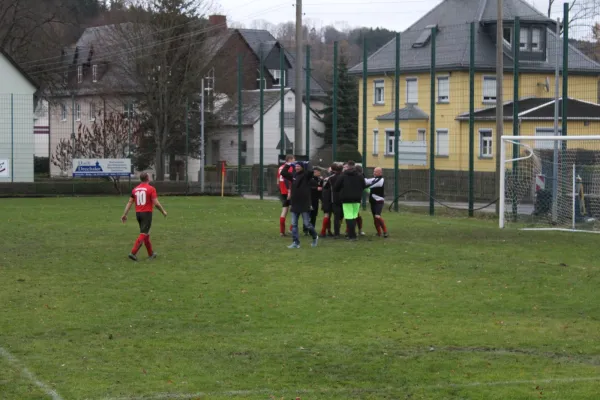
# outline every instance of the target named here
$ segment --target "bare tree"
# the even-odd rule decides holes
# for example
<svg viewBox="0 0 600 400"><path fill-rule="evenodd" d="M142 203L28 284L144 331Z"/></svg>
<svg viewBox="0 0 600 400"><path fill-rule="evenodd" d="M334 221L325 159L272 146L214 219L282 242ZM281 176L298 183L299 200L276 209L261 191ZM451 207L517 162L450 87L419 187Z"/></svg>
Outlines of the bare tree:
<svg viewBox="0 0 600 400"><path fill-rule="evenodd" d="M593 19L599 15L600 11L600 0L573 0L569 6L569 19L568 24L569 28L580 27L585 27L587 28L593 26ZM548 18L552 18L552 13L556 0L548 0L548 5L547 14ZM563 29L561 26L561 33Z"/></svg>
<svg viewBox="0 0 600 400"><path fill-rule="evenodd" d="M134 8L132 22L116 28L115 42L123 44L123 51L119 52L117 63L122 77L120 84L121 91L135 93L139 103L138 108L148 135L152 140L151 146L154 156L154 164L157 180L164 180L165 158L169 157L171 163L176 155L182 155L180 146L186 115L186 105L197 104L206 67L218 42L214 36L221 33L209 26L201 11L207 9L202 0L152 0L144 4L140 3Z"/></svg>

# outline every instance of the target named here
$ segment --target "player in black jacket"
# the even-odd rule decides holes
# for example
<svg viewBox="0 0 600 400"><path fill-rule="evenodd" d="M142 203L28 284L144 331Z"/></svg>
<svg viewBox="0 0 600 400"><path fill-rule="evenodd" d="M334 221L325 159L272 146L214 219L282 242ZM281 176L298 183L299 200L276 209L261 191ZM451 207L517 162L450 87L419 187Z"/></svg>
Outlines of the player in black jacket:
<svg viewBox="0 0 600 400"><path fill-rule="evenodd" d="M283 177L291 182L291 202L292 224L292 229L293 243L287 248L299 248L300 244L298 228L298 221L301 215L304 226L313 238L312 247L317 247L318 236L310 221L311 197L311 181L314 174L307 162L299 162L294 165L295 171L295 175L284 169L281 172Z"/></svg>
<svg viewBox="0 0 600 400"><path fill-rule="evenodd" d="M340 197L340 193L334 190L334 188L337 182L341 177L342 171L342 167L340 164L334 163L331 167L333 174L328 178L329 186L331 189L331 210L334 216L334 235L333 233L334 238L339 239L340 237L340 232L341 220L344 218L342 202Z"/></svg>
<svg viewBox="0 0 600 400"><path fill-rule="evenodd" d="M314 174L311 180L311 204L310 221L312 226L316 228L316 220L318 215L319 207L319 203L322 198L323 183L323 179L321 176L321 171L318 169L314 169ZM310 234L306 228L304 230L304 234L306 235Z"/></svg>
<svg viewBox="0 0 600 400"><path fill-rule="evenodd" d="M356 229L356 221L360 207L360 203L362 199L362 194L365 187L365 180L363 175L356 170L354 161L348 161L348 168L335 183L334 188L334 192L339 192L342 203L343 204L344 216L349 229L349 240L357 240Z"/></svg>

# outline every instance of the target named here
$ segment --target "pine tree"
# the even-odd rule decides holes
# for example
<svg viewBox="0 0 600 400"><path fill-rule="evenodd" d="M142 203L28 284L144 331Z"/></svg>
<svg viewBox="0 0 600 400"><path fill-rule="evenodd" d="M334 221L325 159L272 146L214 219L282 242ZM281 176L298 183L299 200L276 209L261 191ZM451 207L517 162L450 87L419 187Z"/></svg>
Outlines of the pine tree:
<svg viewBox="0 0 600 400"><path fill-rule="evenodd" d="M358 85L357 80L348 74L348 68L347 57L341 53L338 68L337 111L337 134L338 160L358 159L360 155L357 150L358 132ZM324 144L322 148L329 148L332 144L333 112L333 84L331 89L328 93L327 97L324 102L325 106L318 114L318 120L322 122L325 126L325 132L314 131L316 135L324 139Z"/></svg>

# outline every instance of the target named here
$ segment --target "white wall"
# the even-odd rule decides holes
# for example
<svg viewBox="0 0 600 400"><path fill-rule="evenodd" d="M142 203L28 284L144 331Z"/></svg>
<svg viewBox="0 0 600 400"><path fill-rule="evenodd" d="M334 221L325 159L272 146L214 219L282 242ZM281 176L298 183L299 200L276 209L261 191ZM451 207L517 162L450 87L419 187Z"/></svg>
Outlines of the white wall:
<svg viewBox="0 0 600 400"><path fill-rule="evenodd" d="M34 176L33 168L34 156L34 142L33 123L34 119L33 98L36 88L0 53L0 160L8 160L9 177L0 177L0 182L33 182Z"/></svg>
<svg viewBox="0 0 600 400"><path fill-rule="evenodd" d="M206 135L206 165L215 165L216 161L226 161L227 165L238 165L238 132L237 127L227 127ZM247 146L246 165L251 165L258 162L258 151L256 154L256 158L254 158L254 135L251 127L243 127L242 134L242 140L247 142ZM217 141L219 145L219 154L213 154L213 141ZM233 146L230 144L233 140Z"/></svg>

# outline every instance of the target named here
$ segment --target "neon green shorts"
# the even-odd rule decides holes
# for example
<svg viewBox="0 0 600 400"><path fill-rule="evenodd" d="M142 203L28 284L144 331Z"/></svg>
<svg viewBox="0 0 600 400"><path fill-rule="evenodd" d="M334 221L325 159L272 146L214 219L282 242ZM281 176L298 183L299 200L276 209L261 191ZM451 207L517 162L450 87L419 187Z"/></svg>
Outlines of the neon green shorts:
<svg viewBox="0 0 600 400"><path fill-rule="evenodd" d="M343 205L343 209L344 219L348 220L352 220L357 218L359 213L360 207L360 203L344 203Z"/></svg>

